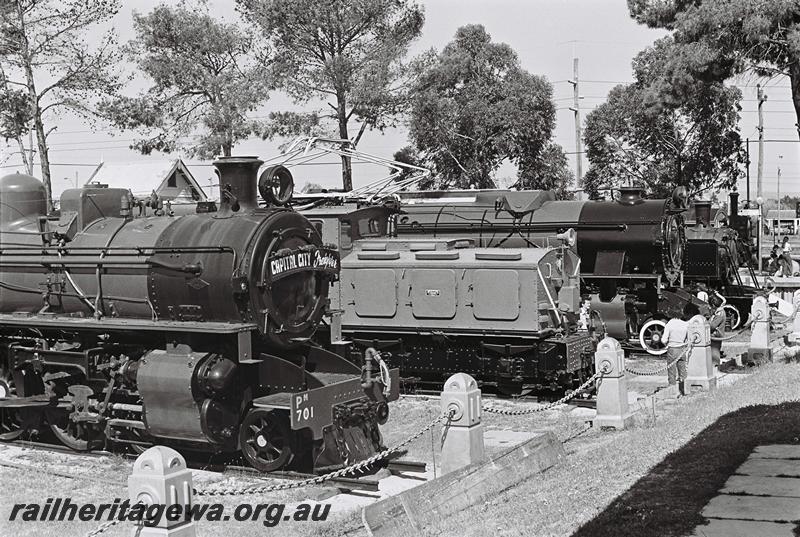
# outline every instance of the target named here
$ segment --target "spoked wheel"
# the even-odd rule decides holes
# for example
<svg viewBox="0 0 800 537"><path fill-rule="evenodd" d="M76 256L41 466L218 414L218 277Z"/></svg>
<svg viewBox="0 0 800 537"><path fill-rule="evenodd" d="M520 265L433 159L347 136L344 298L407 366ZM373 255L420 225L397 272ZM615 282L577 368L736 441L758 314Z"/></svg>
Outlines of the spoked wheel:
<svg viewBox="0 0 800 537"><path fill-rule="evenodd" d="M95 447L101 442L102 434L97 424L85 421L78 421L69 417L72 414L71 409L56 409L49 415L50 428L54 435L66 446L76 451L87 451Z"/></svg>
<svg viewBox="0 0 800 537"><path fill-rule="evenodd" d="M0 441L13 441L20 437L24 431L21 418L18 409L0 407ZM12 376L7 370L0 369L0 400L14 398L16 394Z"/></svg>
<svg viewBox="0 0 800 537"><path fill-rule="evenodd" d="M293 460L292 434L286 414L253 407L248 413L242 423L239 436L240 445L245 459L256 469L263 472L275 471L288 465Z"/></svg>
<svg viewBox="0 0 800 537"><path fill-rule="evenodd" d="M640 330L639 335L639 341L642 348L652 355L663 355L667 350L662 341L663 334L666 326L665 322L659 319L651 319L644 324Z"/></svg>
<svg viewBox="0 0 800 537"><path fill-rule="evenodd" d="M0 399L10 398L16 395L16 390L14 384L13 378L10 371L0 368Z"/></svg>
<svg viewBox="0 0 800 537"><path fill-rule="evenodd" d="M104 435L102 426L99 421L100 416L92 409L90 401L93 391L90 387L84 385L76 384L68 387L68 391L71 397L71 403L48 410L47 418L52 432L64 445L76 451L86 451L92 449L102 442Z"/></svg>
<svg viewBox="0 0 800 537"><path fill-rule="evenodd" d="M589 325L588 327L590 335L594 340L598 342L606 337L607 331L605 323L600 313L595 310L591 310L589 318Z"/></svg>
<svg viewBox="0 0 800 537"><path fill-rule="evenodd" d="M742 318L741 314L738 309L734 306L730 304L726 304L722 307L726 317L725 326L727 331L736 330L741 324Z"/></svg>

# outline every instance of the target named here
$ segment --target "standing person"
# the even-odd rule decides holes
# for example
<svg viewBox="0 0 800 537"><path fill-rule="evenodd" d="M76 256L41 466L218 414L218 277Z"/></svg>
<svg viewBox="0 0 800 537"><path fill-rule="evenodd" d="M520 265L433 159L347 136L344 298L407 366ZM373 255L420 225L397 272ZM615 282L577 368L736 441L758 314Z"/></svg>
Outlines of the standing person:
<svg viewBox="0 0 800 537"><path fill-rule="evenodd" d="M781 246L782 256L785 262L783 276L791 276L792 274L793 261L791 255L791 244L788 236L784 236L783 241Z"/></svg>
<svg viewBox="0 0 800 537"><path fill-rule="evenodd" d="M581 306L579 314L578 326L579 330L589 330L591 321L590 317L591 313L591 302L590 298L584 296L582 299Z"/></svg>
<svg viewBox="0 0 800 537"><path fill-rule="evenodd" d="M667 363L672 365L667 368L668 383L671 388L677 383L679 392L678 397L686 396L685 381L687 377L687 358L685 354L688 344L688 324L686 320L699 313L699 307L692 303L688 303L684 306L682 318L675 317L669 320L666 325L662 338L662 342L667 348L666 357Z"/></svg>

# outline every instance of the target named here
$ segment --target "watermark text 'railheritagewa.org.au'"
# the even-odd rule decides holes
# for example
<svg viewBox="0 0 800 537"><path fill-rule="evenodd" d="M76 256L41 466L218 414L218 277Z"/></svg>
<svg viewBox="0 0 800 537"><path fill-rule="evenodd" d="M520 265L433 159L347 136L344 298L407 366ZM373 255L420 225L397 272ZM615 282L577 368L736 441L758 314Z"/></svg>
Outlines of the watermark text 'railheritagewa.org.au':
<svg viewBox="0 0 800 537"><path fill-rule="evenodd" d="M301 503L293 507L280 503L239 504L228 508L221 503L184 505L180 504L165 505L161 504L136 504L127 499L123 500L118 498L110 503L75 503L69 498L48 498L45 503L19 503L12 506L8 521L34 522L93 521L128 521L148 525L157 525L162 521L172 522L197 521L222 522L229 521L245 521L260 522L267 527L273 527L282 522L317 522L326 520L330 512L330 504L311 504Z"/></svg>

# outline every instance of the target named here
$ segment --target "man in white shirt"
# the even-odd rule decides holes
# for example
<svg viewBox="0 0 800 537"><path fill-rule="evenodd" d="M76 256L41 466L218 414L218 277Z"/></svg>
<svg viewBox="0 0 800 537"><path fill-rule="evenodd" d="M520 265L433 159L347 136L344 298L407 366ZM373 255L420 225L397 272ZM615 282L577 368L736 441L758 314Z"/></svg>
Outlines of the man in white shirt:
<svg viewBox="0 0 800 537"><path fill-rule="evenodd" d="M699 307L692 303L687 303L684 308L683 313L683 319L679 318L672 318L667 323L662 338L662 343L667 347L666 358L668 364L678 361L667 368L668 384L673 387L677 381L679 392L678 398L686 395L684 382L687 377L687 365L688 357L684 354L687 348L688 342L688 323L684 320L699 314Z"/></svg>

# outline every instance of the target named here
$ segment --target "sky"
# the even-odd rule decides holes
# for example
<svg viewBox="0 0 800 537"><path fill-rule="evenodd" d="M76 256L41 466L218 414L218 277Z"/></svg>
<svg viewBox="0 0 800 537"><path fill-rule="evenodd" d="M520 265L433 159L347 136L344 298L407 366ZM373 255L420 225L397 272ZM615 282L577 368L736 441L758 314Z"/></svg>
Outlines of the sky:
<svg viewBox="0 0 800 537"><path fill-rule="evenodd" d="M570 165L575 170L576 154L574 114L571 110L573 94L573 58L578 57L582 116L605 100L607 93L615 84L631 82L631 58L666 32L637 25L629 16L625 0L418 0L425 8L426 20L422 35L412 46L412 56L431 48L440 50L452 39L457 28L466 24L476 23L484 25L495 41L508 43L518 54L522 67L532 73L545 76L553 85L557 114L557 124L552 137L567 151ZM778 78L768 81L747 77L735 82L744 92L740 126L742 138L751 138L751 196L755 200L757 145L756 82L765 85L768 101L764 106L765 130L764 189L767 196L777 191L779 166L781 170L781 193L797 193L800 189L800 151L787 79ZM99 162L132 162L140 160L173 158L181 154L143 156L127 148L136 135L131 132L110 132L102 123L92 127L73 117L51 118L49 125L57 127L50 139L50 155L54 194L85 181ZM360 150L386 157L408 143L406 130L402 126L382 133L367 130L359 146ZM156 0L126 0L112 24L122 43L133 37L132 16L134 11L145 13L161 2ZM336 188L341 182L340 168L333 166L312 166L297 171L295 179L298 188L308 181ZM269 141L254 139L238 144L235 153L271 157L278 153L281 140ZM236 20L233 0L208 0L210 13L229 21ZM191 170L202 186L210 184L213 176L209 162L187 159ZM368 165L355 166L354 183L356 187L382 176L384 170ZM262 113L298 108L285 96L273 92ZM13 155L0 167L0 173L19 170L19 156ZM738 183L742 198L746 198L745 178ZM142 81L132 84L126 91L135 93ZM93 32L85 38L90 45L99 33ZM583 157L583 171L588 170L588 162Z"/></svg>

